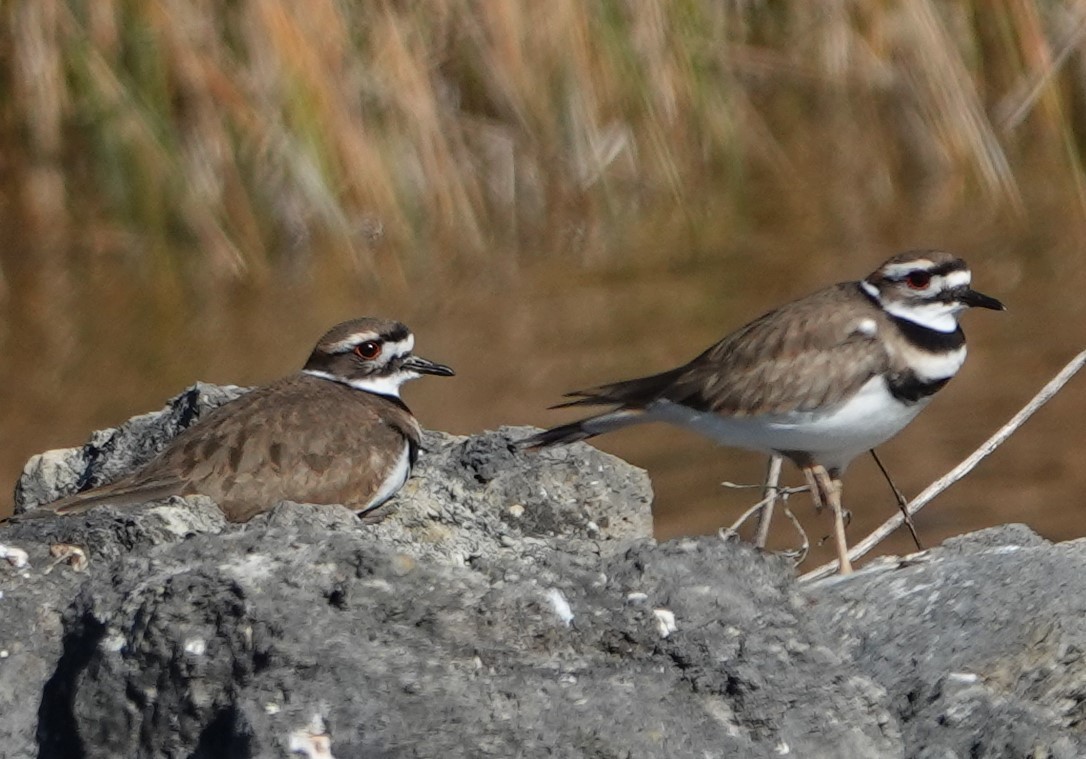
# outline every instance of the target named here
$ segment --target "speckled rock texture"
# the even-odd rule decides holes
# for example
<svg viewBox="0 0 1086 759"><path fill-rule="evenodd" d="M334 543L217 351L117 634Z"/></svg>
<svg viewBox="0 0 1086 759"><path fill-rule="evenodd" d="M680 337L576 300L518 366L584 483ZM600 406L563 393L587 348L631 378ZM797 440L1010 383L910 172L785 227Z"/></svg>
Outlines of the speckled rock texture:
<svg viewBox="0 0 1086 759"><path fill-rule="evenodd" d="M85 447L33 458L17 490L22 518L0 528L0 757L27 757L773 757L1068 757L1086 755L1086 543L1051 544L1019 526L965 536L909 561L882 560L849 577L800 586L787 562L711 537L656 543L651 540L651 492L645 473L582 444L533 454L512 445L530 430L509 428L464 438L429 432L417 472L374 524L340 507L280 503L246 525L227 524L212 501L197 497L67 517L43 516L32 507L87 483L109 480L136 466L202 413L243 390L200 385L174 399L166 410L96 434Z"/></svg>

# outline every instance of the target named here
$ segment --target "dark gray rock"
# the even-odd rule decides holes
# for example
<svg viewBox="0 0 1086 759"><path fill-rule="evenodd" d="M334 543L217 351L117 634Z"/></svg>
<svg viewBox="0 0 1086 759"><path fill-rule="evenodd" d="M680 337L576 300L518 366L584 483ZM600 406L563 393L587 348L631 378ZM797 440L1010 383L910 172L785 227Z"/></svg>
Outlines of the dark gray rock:
<svg viewBox="0 0 1086 759"><path fill-rule="evenodd" d="M893 695L892 710L902 729L909 757L1083 757L1086 751L1086 540L1052 545L1021 525L1009 525L950 540L945 546L922 556L924 561L902 565L886 562L844 580L832 578L811 590L813 619L839 641L841 653Z"/></svg>
<svg viewBox="0 0 1086 759"><path fill-rule="evenodd" d="M882 561L848 578L798 586L788 563L713 537L656 544L651 540L650 490L644 473L584 445L526 454L512 444L529 431L509 428L464 439L428 432L417 473L374 524L340 507L281 503L245 525L228 525L207 498L177 499L128 510L99 509L64 519L29 511L16 523L0 526L0 545L25 550L29 566L0 565L0 751L6 757L347 757L994 757L1086 756L1084 544L1050 545L1024 528L1008 527L958 539L906 563ZM45 455L20 482L21 505L33 506L84 481L112 478L162 445L215 398L198 387L157 416L144 416L80 449Z"/></svg>

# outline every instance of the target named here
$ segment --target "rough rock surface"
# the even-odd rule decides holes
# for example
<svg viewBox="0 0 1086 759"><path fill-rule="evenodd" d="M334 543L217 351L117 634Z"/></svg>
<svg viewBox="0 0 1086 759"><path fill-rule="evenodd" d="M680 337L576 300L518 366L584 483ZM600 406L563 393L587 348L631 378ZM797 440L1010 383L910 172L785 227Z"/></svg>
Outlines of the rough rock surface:
<svg viewBox="0 0 1086 759"><path fill-rule="evenodd" d="M881 561L848 578L798 586L787 563L713 537L658 543L651 541L650 490L644 473L582 444L536 454L512 446L527 430L505 429L468 438L429 433L417 473L374 524L364 524L344 508L283 503L245 525L228 525L207 498L178 499L129 510L102 509L66 518L29 514L0 528L0 751L3 757L677 757L1086 757L1086 543L1049 544L1023 527L1005 527L958 539L909 562ZM96 433L88 446L33 459L19 485L20 509L119 474L150 455L202 412L241 390L199 386L177 398L163 414L139 417L119 430Z"/></svg>

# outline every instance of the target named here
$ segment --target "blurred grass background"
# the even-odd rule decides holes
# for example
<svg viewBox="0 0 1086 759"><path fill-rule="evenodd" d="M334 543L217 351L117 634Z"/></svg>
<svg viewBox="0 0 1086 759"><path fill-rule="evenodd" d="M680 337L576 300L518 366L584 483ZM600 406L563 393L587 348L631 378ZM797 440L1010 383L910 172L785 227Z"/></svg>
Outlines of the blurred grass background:
<svg viewBox="0 0 1086 759"><path fill-rule="evenodd" d="M154 407L195 379L249 383L271 379L299 363L321 331L338 319L369 312L402 318L417 330L421 354L455 365L457 381L414 384L406 393L425 424L462 433L506 422L554 422L542 409L566 389L671 367L766 308L825 283L862 276L885 255L917 244L949 247L975 264L978 287L1011 303L1007 320L970 319L972 355L956 386L910 429L892 469L915 491L953 464L1082 346L1086 279L1086 186L1081 158L1086 141L1086 3L1081 0L823 0L817 3L757 0L3 0L0 17L0 481L12 484L27 456L46 447L79 444L90 430ZM1047 511L1046 534L1082 534L1078 519L1058 510L1086 487L1076 455L1086 394L1076 393L1074 412L1022 432L988 473L978 469L976 505L999 513L947 521L944 531ZM746 475L721 470L721 452L666 431L600 441L652 471L669 535L723 524L719 479L757 479L762 463L749 457ZM860 473L847 487L854 496L885 489Z"/></svg>
<svg viewBox="0 0 1086 759"><path fill-rule="evenodd" d="M1019 172L1035 170L1080 201L1066 222L1080 236L1083 217L1083 4L1048 0L787 3L752 0L432 0L423 1L270 0L6 0L1 28L3 221L21 230L26 250L3 246L0 260L5 282L28 251L45 274L104 258L119 259L136 271L206 279L263 278L281 267L306 267L319 250L366 279L406 279L421 266L495 263L519 252L577 254L667 208L653 223L700 224L742 232L787 215L795 223L820 214L834 214L855 244L901 215L939 219L959 213L1023 213ZM751 202L770 193L775 207Z"/></svg>

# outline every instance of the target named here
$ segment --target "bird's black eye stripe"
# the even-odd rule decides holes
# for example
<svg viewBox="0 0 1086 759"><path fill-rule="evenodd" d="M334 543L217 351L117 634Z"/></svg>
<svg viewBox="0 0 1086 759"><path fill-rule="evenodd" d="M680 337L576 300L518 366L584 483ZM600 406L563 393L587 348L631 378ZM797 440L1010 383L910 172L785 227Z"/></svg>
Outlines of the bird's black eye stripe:
<svg viewBox="0 0 1086 759"><path fill-rule="evenodd" d="M944 276L954 272L962 271L966 271L967 267L961 261L951 261L933 267L913 270L891 278L895 281L906 281L911 276L918 271L924 271L932 278Z"/></svg>
<svg viewBox="0 0 1086 759"><path fill-rule="evenodd" d="M935 275L931 270L923 269L915 269L905 273L891 277L891 281L900 282L918 281L925 277L929 280Z"/></svg>
<svg viewBox="0 0 1086 759"><path fill-rule="evenodd" d="M928 269L927 270L933 277L944 276L953 272L964 271L968 268L960 259L954 261L950 261Z"/></svg>

